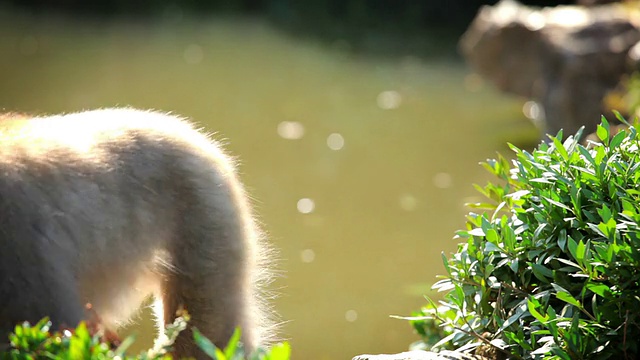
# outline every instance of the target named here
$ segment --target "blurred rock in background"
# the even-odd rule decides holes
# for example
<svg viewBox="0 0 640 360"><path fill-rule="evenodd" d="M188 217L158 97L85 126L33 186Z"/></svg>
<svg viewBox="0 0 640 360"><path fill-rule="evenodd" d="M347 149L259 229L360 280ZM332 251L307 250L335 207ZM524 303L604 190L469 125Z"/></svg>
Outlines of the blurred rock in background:
<svg viewBox="0 0 640 360"><path fill-rule="evenodd" d="M613 120L610 110L604 103L605 96L619 85L621 78L634 70L634 54L638 51L630 51L640 40L640 23L637 12L623 4L612 4L589 7L576 5L541 8L530 7L511 0L504 0L493 6L483 6L459 42L461 51L472 68L502 91L531 99L539 105L538 110L529 115L544 133L555 134L562 128L565 134L574 133L580 126L585 125L587 133L595 130L602 114Z"/></svg>

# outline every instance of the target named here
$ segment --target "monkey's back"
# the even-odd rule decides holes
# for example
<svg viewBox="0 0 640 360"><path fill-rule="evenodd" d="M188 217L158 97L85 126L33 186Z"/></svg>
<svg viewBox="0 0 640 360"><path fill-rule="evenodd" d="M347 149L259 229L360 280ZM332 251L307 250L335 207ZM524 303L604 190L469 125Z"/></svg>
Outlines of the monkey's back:
<svg viewBox="0 0 640 360"><path fill-rule="evenodd" d="M62 152L78 161L84 161L94 165L112 165L110 157L116 153L126 151L135 151L137 146L153 145L174 146L182 150L214 158L226 170L232 171L230 164L224 164L227 157L213 140L193 127L192 123L182 118L158 112L124 108L114 108L42 117L29 117L25 115L14 115L0 116L0 153L2 161L6 162L10 159L22 159L28 161L37 161L56 160L55 155Z"/></svg>
<svg viewBox="0 0 640 360"><path fill-rule="evenodd" d="M197 184L198 172L216 172L221 182L226 177L233 177L233 165L218 145L183 119L159 113L130 109L105 109L64 115L0 121L0 201L14 200L11 204L17 208L31 208L24 216L35 217L37 213L48 212L47 216L52 217L63 215L87 219L100 217L84 212L104 212L113 207L135 209L140 202L152 203L162 200L179 205L180 196L192 188L215 186L215 184ZM64 215L48 206L64 209ZM87 209L87 204L95 205L94 209ZM160 206L170 204L154 204Z"/></svg>

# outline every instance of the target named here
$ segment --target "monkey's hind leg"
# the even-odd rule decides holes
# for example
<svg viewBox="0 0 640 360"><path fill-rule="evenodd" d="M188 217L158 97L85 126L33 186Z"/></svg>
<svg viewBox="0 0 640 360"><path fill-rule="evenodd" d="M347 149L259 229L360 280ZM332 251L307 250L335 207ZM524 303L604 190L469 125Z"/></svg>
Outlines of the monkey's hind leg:
<svg viewBox="0 0 640 360"><path fill-rule="evenodd" d="M183 308L191 315L188 329L180 334L174 346L176 356L203 356L194 345L191 327L196 328L220 348L224 348L237 326L241 328L243 345L247 353L253 351L259 342L261 313L258 308L254 284L255 271L261 271L256 265L259 252L252 221L241 190L233 178L223 180L217 177L207 182L211 185L193 192L180 200L182 207L176 231L168 249L171 259L161 286L164 323L168 324L173 322L179 309Z"/></svg>

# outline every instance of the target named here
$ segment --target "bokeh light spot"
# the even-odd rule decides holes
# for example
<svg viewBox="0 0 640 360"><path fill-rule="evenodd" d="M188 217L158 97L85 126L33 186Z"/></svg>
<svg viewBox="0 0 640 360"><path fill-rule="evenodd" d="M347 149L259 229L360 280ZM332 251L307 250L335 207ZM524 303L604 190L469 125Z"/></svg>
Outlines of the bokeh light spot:
<svg viewBox="0 0 640 360"><path fill-rule="evenodd" d="M529 119L533 120L540 119L541 111L540 105L534 101L528 101L524 103L522 110L524 115Z"/></svg>
<svg viewBox="0 0 640 360"><path fill-rule="evenodd" d="M315 205L314 201L308 198L301 198L297 203L297 208L299 212L304 214L308 214L314 211L315 207Z"/></svg>
<svg viewBox="0 0 640 360"><path fill-rule="evenodd" d="M358 317L358 313L354 310L347 310L345 314L345 319L349 322L354 322L356 321Z"/></svg>
<svg viewBox="0 0 640 360"><path fill-rule="evenodd" d="M416 198L413 195L409 194L403 194L399 199L399 204L401 208L402 209L406 211L412 211L416 209L418 202Z"/></svg>
<svg viewBox="0 0 640 360"><path fill-rule="evenodd" d="M452 185L452 178L450 174L446 173L437 173L433 178L433 182L436 187L441 189L450 188Z"/></svg>
<svg viewBox="0 0 640 360"><path fill-rule="evenodd" d="M314 261L315 259L315 252L311 249L305 249L300 254L302 262L306 263L310 263Z"/></svg>
<svg viewBox="0 0 640 360"><path fill-rule="evenodd" d="M332 150L336 150L334 151L341 150L344 146L345 142L343 137L341 134L337 133L331 133L327 138L327 146Z"/></svg>
<svg viewBox="0 0 640 360"><path fill-rule="evenodd" d="M391 90L389 91L384 91L380 93L377 97L377 104L381 109L388 110L395 109L399 107L401 103L402 99L400 93L396 91Z"/></svg>
<svg viewBox="0 0 640 360"><path fill-rule="evenodd" d="M294 121L283 121L278 124L277 131L279 136L285 139L294 140L301 139L304 135L304 131L305 131L304 127L301 123Z"/></svg>

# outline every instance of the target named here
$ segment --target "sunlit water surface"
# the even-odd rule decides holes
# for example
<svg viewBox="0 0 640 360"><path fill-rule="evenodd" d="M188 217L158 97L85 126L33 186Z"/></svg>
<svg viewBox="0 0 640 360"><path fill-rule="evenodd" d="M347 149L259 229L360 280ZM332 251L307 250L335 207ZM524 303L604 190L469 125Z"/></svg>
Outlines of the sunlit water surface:
<svg viewBox="0 0 640 360"><path fill-rule="evenodd" d="M172 17L154 22L72 20L47 16L33 17L4 12L0 18L0 109L50 113L122 105L159 109L192 117L227 143L229 150L240 158L241 175L257 205L261 221L279 252L279 268L282 274L272 286L279 295L274 304L283 320L281 336L291 341L294 359L348 359L359 353L400 352L417 339L407 322L388 315L407 315L424 303L422 296L443 270L441 255L455 250L454 230L464 227L465 202L478 200L472 183L484 183L490 178L477 163L500 152L508 153L504 143L536 138L534 127L523 118L520 99L508 99L473 77L459 59L394 56L378 57L350 53L347 42L323 43L278 32L263 22L248 19L195 21ZM140 340L148 346L152 328L147 320L142 326Z"/></svg>

